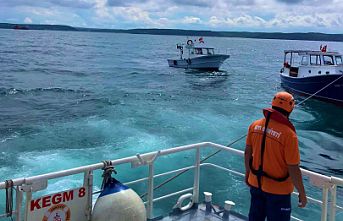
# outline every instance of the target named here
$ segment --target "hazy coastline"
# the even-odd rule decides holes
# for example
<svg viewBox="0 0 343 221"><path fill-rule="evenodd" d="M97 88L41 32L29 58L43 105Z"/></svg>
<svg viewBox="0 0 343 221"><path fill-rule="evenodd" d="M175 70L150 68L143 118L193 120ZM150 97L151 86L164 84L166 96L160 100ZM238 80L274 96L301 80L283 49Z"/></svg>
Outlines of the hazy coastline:
<svg viewBox="0 0 343 221"><path fill-rule="evenodd" d="M198 30L169 29L154 29L156 28L148 29L109 29L87 28L75 27L64 25L52 25L30 24L20 24L4 23L0 23L0 29L8 29L31 30L42 30L65 31L72 31L95 32L106 32L117 33L140 34L163 35L192 36L201 36L224 37L238 37L245 38L268 39L297 40L322 41L332 41L343 42L343 34L330 34L314 32L301 33L299 32L288 33L282 32L250 32L228 31L220 31Z"/></svg>

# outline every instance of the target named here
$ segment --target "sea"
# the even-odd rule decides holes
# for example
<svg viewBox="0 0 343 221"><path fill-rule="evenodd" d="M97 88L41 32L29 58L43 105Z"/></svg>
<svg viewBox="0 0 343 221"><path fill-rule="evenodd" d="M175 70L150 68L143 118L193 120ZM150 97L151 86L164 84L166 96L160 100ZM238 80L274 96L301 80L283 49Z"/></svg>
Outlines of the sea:
<svg viewBox="0 0 343 221"><path fill-rule="evenodd" d="M273 95L281 89L279 74L286 49L303 49L318 50L321 44L328 44L328 50L343 52L343 43L331 42L205 37L204 43L232 56L221 66L220 71L211 72L169 68L167 59L177 57L176 43L186 42L187 36L167 36L106 33L20 30L0 30L0 181L52 172L162 149L207 141L227 145L246 134L248 126L255 120L263 117L262 109L270 106ZM343 178L343 108L311 98L295 108L290 117L297 130L301 156L301 167L323 174ZM222 206L225 200L235 201L234 210L243 214L248 214L250 196L242 178L213 168L204 168L201 173L201 192L210 190L214 195L214 202ZM156 162L156 173L194 164L194 152L185 154L176 154ZM47 194L81 186L83 174L50 181L48 188L36 194ZM157 191L155 197L192 186L193 178L191 172L180 176ZM243 158L222 152L207 160L244 172ZM319 220L321 207L311 201L305 210L297 208L297 198L293 196L293 215L306 220ZM118 173L115 177L124 183L147 175L147 167L131 169L129 165L115 167ZM154 215L158 216L168 213L176 201L176 197L155 203ZM321 199L321 189L309 186L309 180L305 178L306 191L309 196ZM94 189L99 190L101 183L101 170L94 174ZM5 211L5 191L0 191L0 214ZM245 140L241 139L230 147L244 151ZM140 195L146 191L146 183L132 186ZM343 205L343 190L339 187L337 203ZM295 95L297 103L304 101L307 97ZM216 150L210 149L202 152L202 158ZM343 212L338 210L336 220L343 220ZM156 186L168 177L155 179Z"/></svg>

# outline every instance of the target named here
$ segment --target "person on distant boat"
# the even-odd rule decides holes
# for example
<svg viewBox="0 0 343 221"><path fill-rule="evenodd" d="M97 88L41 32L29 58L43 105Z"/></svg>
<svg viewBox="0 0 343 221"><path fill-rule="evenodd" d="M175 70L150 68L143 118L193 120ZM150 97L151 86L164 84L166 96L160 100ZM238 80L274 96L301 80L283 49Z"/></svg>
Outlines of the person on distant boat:
<svg viewBox="0 0 343 221"><path fill-rule="evenodd" d="M277 92L272 101L272 108L267 108L263 110L264 118L257 120L250 125L246 141L245 158L245 170L246 168L245 180L248 186L250 186L251 200L249 215L249 221L263 221L266 217L268 221L289 221L291 216L291 194L295 186L299 193L299 207L305 207L307 203L306 195L299 166L300 162L300 158L297 135L294 127L289 120L289 116L293 109L295 104L293 96L286 92Z"/></svg>

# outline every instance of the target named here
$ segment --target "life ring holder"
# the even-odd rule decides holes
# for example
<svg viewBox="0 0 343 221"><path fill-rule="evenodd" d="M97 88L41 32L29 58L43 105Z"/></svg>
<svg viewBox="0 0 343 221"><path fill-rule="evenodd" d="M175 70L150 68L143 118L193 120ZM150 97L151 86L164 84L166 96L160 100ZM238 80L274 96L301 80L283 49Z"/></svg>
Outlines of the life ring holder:
<svg viewBox="0 0 343 221"><path fill-rule="evenodd" d="M193 45L193 41L192 40L188 40L187 43L187 45Z"/></svg>
<svg viewBox="0 0 343 221"><path fill-rule="evenodd" d="M177 201L176 206L175 204L174 208L177 208L181 210L181 211L185 211L191 208L192 208L193 204L194 204L193 201L193 195L190 193L182 195L181 195ZM189 203L187 205L183 206L182 205L184 201L185 200L187 199L190 199Z"/></svg>

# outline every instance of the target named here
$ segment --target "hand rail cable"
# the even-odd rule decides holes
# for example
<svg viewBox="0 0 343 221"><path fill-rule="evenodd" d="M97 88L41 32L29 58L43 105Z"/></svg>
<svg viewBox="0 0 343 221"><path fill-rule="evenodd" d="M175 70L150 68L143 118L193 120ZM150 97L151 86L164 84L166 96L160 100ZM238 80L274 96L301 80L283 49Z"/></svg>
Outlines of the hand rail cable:
<svg viewBox="0 0 343 221"><path fill-rule="evenodd" d="M191 169L186 169L182 171L181 171L172 177L167 179L155 187L154 186L154 190L158 189L168 183L181 175L190 170ZM208 159L222 151L221 149L219 150L218 150L209 155L200 161L200 163L202 163ZM227 145L227 147L229 147L234 144L241 140L242 139L247 136L245 133L244 135L240 137L234 141ZM145 193L139 196L142 198L145 197L147 194L148 193Z"/></svg>

